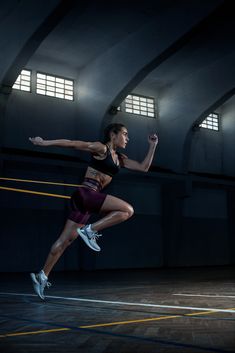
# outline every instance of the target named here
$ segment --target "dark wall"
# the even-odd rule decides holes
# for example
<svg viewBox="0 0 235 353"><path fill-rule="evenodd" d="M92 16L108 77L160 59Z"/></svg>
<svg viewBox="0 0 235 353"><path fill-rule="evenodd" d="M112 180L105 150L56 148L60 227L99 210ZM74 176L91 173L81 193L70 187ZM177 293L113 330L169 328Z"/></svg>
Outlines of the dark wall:
<svg viewBox="0 0 235 353"><path fill-rule="evenodd" d="M187 266L224 265L234 263L234 254L229 249L233 249L234 241L233 232L235 225L233 215L234 209L233 198L234 194L233 187L225 180L218 180L213 184L211 179L193 176L189 181L188 177L158 172L152 172L145 174L128 172L123 170L116 178L106 192L122 198L133 205L135 213L131 219L124 223L103 231L103 236L100 241L102 250L98 255L89 249L78 239L74 242L61 259L56 266L56 270L100 269L113 268L142 268L168 266ZM69 211L69 200L45 196L1 190L1 230L0 271L28 271L41 268L51 245L56 239L63 226ZM36 156L5 155L3 175L14 178L37 180L46 180L67 183L79 184L85 171L86 164L40 157ZM32 184L6 181L0 184L9 187L70 196L75 187Z"/></svg>
<svg viewBox="0 0 235 353"><path fill-rule="evenodd" d="M29 5L29 0L7 4L1 11L2 29L0 43L2 52L0 76L0 145L1 151L0 166L1 176L72 183L81 183L89 155L71 149L35 147L28 141L29 136L41 136L47 139L63 138L92 140L100 138L102 129L107 122L125 122L131 138L126 151L128 157L142 161L148 149L147 134L157 131L159 138L159 145L149 175L122 171L107 191L124 199L134 205L135 216L125 223L104 231L104 236L100 241L103 251L99 254L93 253L78 240L71 247L56 266L56 270L171 266L224 265L234 263L234 214L234 191L235 159L233 151L235 126L234 121L234 21L229 2L217 0L207 2L189 1L154 1L146 2L147 9L140 1L133 14L131 1L107 6L106 2L86 2L52 1L47 5ZM0 189L1 227L0 271L27 271L41 267L51 245L62 229L68 213L68 200ZM36 71L41 71L75 80L75 98L73 102L37 95L35 91ZM115 115L110 114L110 107L119 105L129 92L154 97L157 105L157 118L145 118L120 112ZM32 184L1 180L1 186L26 189L69 196L74 188L41 184ZM219 132L192 129L199 122L215 109L220 109L222 118ZM32 93L11 90L11 86L22 68L32 69Z"/></svg>
<svg viewBox="0 0 235 353"><path fill-rule="evenodd" d="M235 155L232 146L234 144L235 124L234 125L235 117L235 98L234 96L224 104L222 112L223 116L223 119L221 119L221 129L224 137L223 140L222 146L223 164L223 173L226 175L231 175L235 176Z"/></svg>
<svg viewBox="0 0 235 353"><path fill-rule="evenodd" d="M29 141L29 137L36 136L41 136L46 139L55 139L60 138L75 139L79 137L79 132L77 128L75 128L75 122L78 118L76 112L76 108L77 102L62 100L36 94L35 89L30 93L15 90L14 89L8 101L4 118L4 130L3 145L7 148L12 148L42 151L42 150L46 153L54 153L74 155L74 150L60 149L52 147L47 149L33 146Z"/></svg>
<svg viewBox="0 0 235 353"><path fill-rule="evenodd" d="M170 266L219 265L229 264L234 261L229 250L233 243L232 230L234 226L231 198L233 183L222 178L217 185L212 178L206 178L199 187L196 174L192 179L187 175L163 172L159 169L155 171L158 159L158 150L150 174L145 174L122 171L109 188L107 192L122 198L134 206L135 216L127 222L104 231L100 243L103 251L99 254L93 253L78 240L68 250L56 266L56 270L117 268L136 268ZM15 178L54 181L79 184L87 166L80 161L88 158L87 154L68 149L56 148L45 148L33 146L28 140L29 136L41 135L46 138L79 138L79 131L74 128L79 118L76 112L78 101L72 102L36 95L34 91L27 93L14 90L8 102L5 118L5 126L2 175ZM1 250L0 271L27 271L41 267L51 246L62 229L68 213L68 200L1 190L1 236L3 240ZM203 130L196 132L192 146L192 171L218 173L223 163L222 147L224 134ZM132 158L142 160L147 150L147 133L158 130L158 120L150 118L147 122L142 119L136 127L135 120L143 118L121 112L114 116L113 121L123 121L130 129L130 142L126 152ZM14 187L70 196L74 188L61 186L24 184L17 182L3 182L5 186ZM135 148L139 138L145 147L141 151Z"/></svg>
<svg viewBox="0 0 235 353"><path fill-rule="evenodd" d="M202 172L216 174L223 174L223 163L224 159L223 150L223 141L224 143L223 133L220 125L220 131L214 131L202 128L198 129L193 132L192 142L192 146L189 164L189 170L198 172Z"/></svg>

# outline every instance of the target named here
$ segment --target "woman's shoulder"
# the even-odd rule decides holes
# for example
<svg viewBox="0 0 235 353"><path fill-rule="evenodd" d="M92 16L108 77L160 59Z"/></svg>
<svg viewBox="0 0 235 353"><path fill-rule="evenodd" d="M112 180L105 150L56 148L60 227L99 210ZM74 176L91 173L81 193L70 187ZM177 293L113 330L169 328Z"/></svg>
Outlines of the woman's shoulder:
<svg viewBox="0 0 235 353"><path fill-rule="evenodd" d="M116 152L119 158L124 159L128 159L128 156L124 154L117 151L118 152Z"/></svg>
<svg viewBox="0 0 235 353"><path fill-rule="evenodd" d="M99 141L95 142L93 142L93 150L91 151L92 155L102 156L106 155L107 151L107 145L106 145Z"/></svg>
<svg viewBox="0 0 235 353"><path fill-rule="evenodd" d="M129 158L128 157L128 156L122 153L118 152L117 153L119 162L121 167L123 168L124 166L124 160Z"/></svg>

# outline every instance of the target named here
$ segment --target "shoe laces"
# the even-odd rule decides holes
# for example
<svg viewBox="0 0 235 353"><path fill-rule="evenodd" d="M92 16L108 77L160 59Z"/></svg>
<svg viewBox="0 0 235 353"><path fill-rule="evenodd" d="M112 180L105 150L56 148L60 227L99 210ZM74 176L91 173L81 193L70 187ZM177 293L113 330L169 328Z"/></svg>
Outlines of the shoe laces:
<svg viewBox="0 0 235 353"><path fill-rule="evenodd" d="M99 232L94 232L94 233L91 238L94 242L95 239L95 241L100 237L103 235L98 233Z"/></svg>
<svg viewBox="0 0 235 353"><path fill-rule="evenodd" d="M47 281L46 286L48 288L52 286L52 284L51 283Z"/></svg>
<svg viewBox="0 0 235 353"><path fill-rule="evenodd" d="M45 280L41 282L43 283L42 284L43 288L47 287L48 288L52 286L53 285L49 282L47 281L49 280Z"/></svg>

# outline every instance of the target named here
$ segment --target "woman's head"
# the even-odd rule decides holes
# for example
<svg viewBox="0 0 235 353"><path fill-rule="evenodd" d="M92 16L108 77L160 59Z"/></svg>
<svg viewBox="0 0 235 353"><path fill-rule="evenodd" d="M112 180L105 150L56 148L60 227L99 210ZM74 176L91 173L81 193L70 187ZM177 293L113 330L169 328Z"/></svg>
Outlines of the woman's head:
<svg viewBox="0 0 235 353"><path fill-rule="evenodd" d="M113 124L109 124L104 130L104 143L112 142L113 143L118 147L125 148L126 145L129 139L128 136L127 128L123 124L119 123L111 123Z"/></svg>

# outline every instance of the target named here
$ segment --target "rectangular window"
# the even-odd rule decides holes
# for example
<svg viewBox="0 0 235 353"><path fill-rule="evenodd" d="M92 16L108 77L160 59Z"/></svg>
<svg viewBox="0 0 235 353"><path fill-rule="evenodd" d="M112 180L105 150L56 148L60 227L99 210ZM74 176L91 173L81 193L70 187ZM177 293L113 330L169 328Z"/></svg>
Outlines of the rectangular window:
<svg viewBox="0 0 235 353"><path fill-rule="evenodd" d="M13 89L15 89L30 92L31 90L31 71L27 70L22 70L20 74L15 82L13 86Z"/></svg>
<svg viewBox="0 0 235 353"><path fill-rule="evenodd" d="M125 112L133 114L145 116L150 117L155 117L155 102L153 98L140 96L136 95L128 95L125 100L124 102L125 108Z"/></svg>
<svg viewBox="0 0 235 353"><path fill-rule="evenodd" d="M200 127L212 130L219 131L219 114L215 113L210 113L207 118L199 125Z"/></svg>
<svg viewBox="0 0 235 353"><path fill-rule="evenodd" d="M47 74L41 73L37 73L36 89L36 93L38 94L45 95L62 99L71 100L73 100L74 90L74 84L73 80L71 80L64 78L54 76Z"/></svg>

